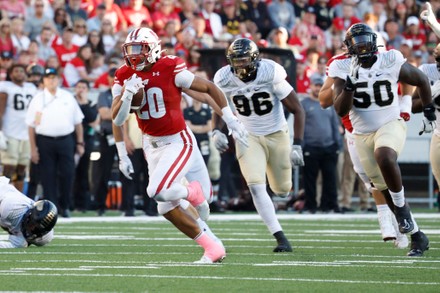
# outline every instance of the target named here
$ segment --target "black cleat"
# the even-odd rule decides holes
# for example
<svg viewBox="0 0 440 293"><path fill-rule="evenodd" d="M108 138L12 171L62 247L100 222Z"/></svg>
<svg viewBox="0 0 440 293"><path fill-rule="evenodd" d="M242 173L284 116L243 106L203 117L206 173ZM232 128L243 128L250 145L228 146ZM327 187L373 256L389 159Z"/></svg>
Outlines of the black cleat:
<svg viewBox="0 0 440 293"><path fill-rule="evenodd" d="M402 207L399 207L395 206L394 209L396 219L398 223L399 229L399 231L403 234L405 234L411 232L414 228L414 224L412 221L410 210L408 203L404 203L406 204Z"/></svg>
<svg viewBox="0 0 440 293"><path fill-rule="evenodd" d="M407 256L414 257L419 257L423 256L423 253L429 249L429 240L427 237L423 232L419 230L418 232L412 235L411 236L411 249L407 254Z"/></svg>
<svg viewBox="0 0 440 293"><path fill-rule="evenodd" d="M278 246L274 248L273 252L291 252L293 251L291 246L289 242L282 242L284 243L280 243L277 245Z"/></svg>

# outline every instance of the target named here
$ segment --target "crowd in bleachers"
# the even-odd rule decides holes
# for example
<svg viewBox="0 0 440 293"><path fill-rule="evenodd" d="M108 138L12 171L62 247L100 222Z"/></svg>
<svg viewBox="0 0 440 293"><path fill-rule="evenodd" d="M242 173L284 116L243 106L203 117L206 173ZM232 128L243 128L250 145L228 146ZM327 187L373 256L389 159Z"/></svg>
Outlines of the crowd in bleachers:
<svg viewBox="0 0 440 293"><path fill-rule="evenodd" d="M438 42L438 38L419 18L424 2L412 0L250 0L38 0L0 0L0 81L10 80L8 68L17 63L25 65L29 71L34 64L57 69L61 73L63 87L72 88L80 81L86 81L99 92L110 88L108 72L124 63L121 47L128 33L134 28L145 26L151 28L159 35L164 53L179 56L186 61L189 69L194 72L201 70L199 49L225 48L237 37L251 38L259 47L276 47L292 50L297 62L296 91L305 95L309 92L311 76L315 73L325 76L325 64L330 57L343 52L342 43L346 29L355 23L365 22L377 32L379 41L387 49L397 49L414 65L433 62L432 53ZM440 16L440 0L432 0L431 4L435 12Z"/></svg>

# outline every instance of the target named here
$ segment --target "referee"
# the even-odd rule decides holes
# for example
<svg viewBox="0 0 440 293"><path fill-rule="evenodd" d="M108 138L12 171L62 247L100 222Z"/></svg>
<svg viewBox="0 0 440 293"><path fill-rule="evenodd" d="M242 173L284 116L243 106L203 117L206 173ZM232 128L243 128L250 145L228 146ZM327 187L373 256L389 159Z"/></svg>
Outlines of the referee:
<svg viewBox="0 0 440 293"><path fill-rule="evenodd" d="M75 166L74 159L75 153L80 157L84 152L84 146L82 121L84 117L82 112L77 102L71 93L59 87L60 78L58 72L55 68L46 68L43 77L43 90L34 96L29 105L26 117L26 123L29 129L29 138L31 149L31 161L38 166L38 171L40 176L43 189L44 198L51 201L57 205L61 216L66 217L70 217L70 202L72 194Z"/></svg>

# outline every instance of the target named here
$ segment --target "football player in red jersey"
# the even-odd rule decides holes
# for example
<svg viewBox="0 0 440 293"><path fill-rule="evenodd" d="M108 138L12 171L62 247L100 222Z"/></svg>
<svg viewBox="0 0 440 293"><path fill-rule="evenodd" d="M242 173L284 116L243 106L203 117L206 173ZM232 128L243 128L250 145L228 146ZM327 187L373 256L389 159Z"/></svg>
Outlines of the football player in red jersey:
<svg viewBox="0 0 440 293"><path fill-rule="evenodd" d="M226 255L223 246L216 242L199 228L196 221L179 207L182 199L186 199L190 204L196 208L202 220L206 220L209 215L209 206L207 202L211 200L212 190L209 175L193 134L186 124L180 106L182 89L194 90L211 96L213 101L221 110L222 117L237 141L247 146L247 132L244 127L232 113L222 92L211 82L196 76L186 69L186 64L182 59L171 55L163 56L159 38L150 28L138 28L129 33L123 46L125 64L116 71L112 90L113 96L112 113L113 121L116 126L122 126L131 111L136 113L139 128L143 131L143 148L148 164L150 180L147 189L148 195L158 201L158 211L181 231L205 249L204 257L198 262L209 263L221 261ZM128 177L131 163L125 159L126 149L121 137L116 137L118 154L121 155L120 168ZM132 107L131 102L134 96L142 87L145 93L144 99L140 106ZM184 178L188 181L188 185L181 183Z"/></svg>

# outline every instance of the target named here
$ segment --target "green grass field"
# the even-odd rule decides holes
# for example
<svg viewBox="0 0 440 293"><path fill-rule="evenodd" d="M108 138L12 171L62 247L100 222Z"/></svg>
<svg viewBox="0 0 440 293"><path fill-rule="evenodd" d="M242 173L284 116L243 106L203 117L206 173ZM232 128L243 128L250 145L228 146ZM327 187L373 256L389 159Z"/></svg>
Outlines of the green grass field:
<svg viewBox="0 0 440 293"><path fill-rule="evenodd" d="M227 249L228 256L222 264L208 265L196 265L191 263L201 257L202 249L179 233L172 225L159 217L74 217L70 219L60 219L56 227L56 239L46 247L32 247L25 249L5 249L0 251L0 291L17 292L240 292L433 292L440 292L440 214L415 214L419 225L430 238L431 248L422 258L410 258L405 256L407 251L394 248L392 243L381 242L377 220L374 214L344 215L313 215L281 214L280 219L286 234L294 246L294 253L276 254L271 252L275 243L264 225L255 214L237 215L213 215L209 222L212 229L223 241ZM1 240L6 238L6 233L0 233Z"/></svg>

